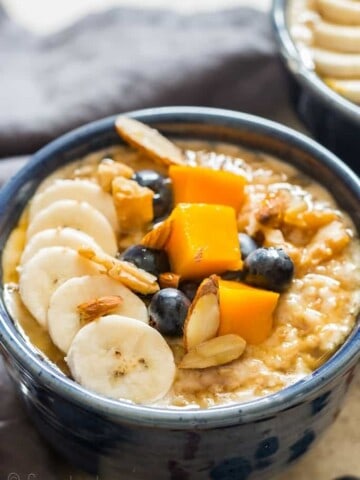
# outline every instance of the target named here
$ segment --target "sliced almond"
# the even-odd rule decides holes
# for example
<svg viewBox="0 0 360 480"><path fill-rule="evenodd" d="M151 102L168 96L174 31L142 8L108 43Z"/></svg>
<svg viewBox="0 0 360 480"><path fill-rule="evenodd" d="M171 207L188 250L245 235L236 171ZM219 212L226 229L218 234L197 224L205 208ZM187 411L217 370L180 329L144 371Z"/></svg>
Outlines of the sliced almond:
<svg viewBox="0 0 360 480"><path fill-rule="evenodd" d="M184 344L186 349L189 350L199 344L216 336L220 323L219 289L218 284L217 277L214 275L209 278L204 279L197 290L195 297L189 309L187 317L184 324Z"/></svg>
<svg viewBox="0 0 360 480"><path fill-rule="evenodd" d="M123 177L115 177L112 182L112 193L115 206L121 231L126 232L136 231L145 227L153 220L153 200L154 192L148 188L140 185L136 182Z"/></svg>
<svg viewBox="0 0 360 480"><path fill-rule="evenodd" d="M232 334L225 335L213 338L192 348L183 358L179 365L179 368L186 369L202 369L222 365L230 362L240 357L246 349L246 341L240 336Z"/></svg>
<svg viewBox="0 0 360 480"><path fill-rule="evenodd" d="M146 247L155 249L160 250L164 248L167 242L171 232L172 224L172 220L170 217L158 225L144 236L140 243Z"/></svg>
<svg viewBox="0 0 360 480"><path fill-rule="evenodd" d="M146 154L154 160L163 164L168 165L174 164L179 165L185 164L185 159L182 150L167 139L156 130L136 120L122 116L120 116L116 119L115 126L118 134L128 143Z"/></svg>
<svg viewBox="0 0 360 480"><path fill-rule="evenodd" d="M87 302L82 303L77 306L77 310L80 315L80 323L84 324L94 320L99 317L107 314L116 309L123 301L122 297L115 295L110 296L105 296L94 299Z"/></svg>
<svg viewBox="0 0 360 480"><path fill-rule="evenodd" d="M164 273L160 274L159 279L159 283L161 288L178 288L180 280L180 275L170 272L166 272L168 273Z"/></svg>
<svg viewBox="0 0 360 480"><path fill-rule="evenodd" d="M128 179L132 178L134 174L134 170L127 165L121 162L116 162L111 159L104 159L97 168L96 174L98 182L103 189L107 192L112 193L112 183L114 179L119 176L124 177Z"/></svg>
<svg viewBox="0 0 360 480"><path fill-rule="evenodd" d="M145 295L157 292L159 290L159 286L157 282L157 278L153 275L143 270L128 262L119 260L103 252L97 251L87 247L82 247L77 251L80 255L104 267L106 274L112 278L119 281L132 290Z"/></svg>

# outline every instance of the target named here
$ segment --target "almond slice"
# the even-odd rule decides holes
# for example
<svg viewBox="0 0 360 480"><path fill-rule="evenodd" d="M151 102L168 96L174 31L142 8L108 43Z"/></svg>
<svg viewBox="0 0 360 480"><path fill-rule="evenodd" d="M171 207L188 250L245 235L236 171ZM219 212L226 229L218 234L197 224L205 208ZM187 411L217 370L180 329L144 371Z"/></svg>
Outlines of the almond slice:
<svg viewBox="0 0 360 480"><path fill-rule="evenodd" d="M80 319L81 325L92 321L99 317L107 314L116 309L123 301L122 296L112 295L110 296L105 296L101 297L79 304L76 308L80 315Z"/></svg>
<svg viewBox="0 0 360 480"><path fill-rule="evenodd" d="M126 142L143 152L157 162L167 165L181 165L186 163L183 153L180 148L179 148L162 135L156 130L136 120L122 116L119 116L115 122L115 126L118 133Z"/></svg>
<svg viewBox="0 0 360 480"><path fill-rule="evenodd" d="M218 285L217 276L213 275L203 280L197 291L194 299L189 309L187 317L184 324L184 344L186 349L189 350L199 344L216 336L220 323L220 313Z"/></svg>
<svg viewBox="0 0 360 480"><path fill-rule="evenodd" d="M150 231L142 238L141 244L146 247L155 249L160 250L164 248L170 235L172 226L172 219L168 218Z"/></svg>
<svg viewBox="0 0 360 480"><path fill-rule="evenodd" d="M222 365L230 362L240 357L246 349L246 341L240 336L233 334L228 334L222 336L216 337L209 340L196 346L185 355L179 365L179 368L186 369L202 369Z"/></svg>
<svg viewBox="0 0 360 480"><path fill-rule="evenodd" d="M103 252L94 250L87 247L82 247L78 249L78 253L82 256L104 267L106 274L115 280L119 281L132 290L145 295L157 292L159 288L156 277L142 269L141 269L130 263L125 261L121 261Z"/></svg>

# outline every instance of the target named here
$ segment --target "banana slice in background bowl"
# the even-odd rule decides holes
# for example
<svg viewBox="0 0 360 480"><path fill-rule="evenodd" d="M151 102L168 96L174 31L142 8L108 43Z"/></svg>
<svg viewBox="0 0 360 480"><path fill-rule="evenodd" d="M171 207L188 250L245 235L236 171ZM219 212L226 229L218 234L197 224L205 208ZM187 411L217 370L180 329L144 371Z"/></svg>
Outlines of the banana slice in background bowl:
<svg viewBox="0 0 360 480"><path fill-rule="evenodd" d="M319 0L315 1L305 0L273 0L272 19L281 55L289 74L289 94L297 112L306 127L317 140L336 154L359 174L360 170L360 162L358 157L360 128L360 98L359 93L360 71L360 2L349 0Z"/></svg>

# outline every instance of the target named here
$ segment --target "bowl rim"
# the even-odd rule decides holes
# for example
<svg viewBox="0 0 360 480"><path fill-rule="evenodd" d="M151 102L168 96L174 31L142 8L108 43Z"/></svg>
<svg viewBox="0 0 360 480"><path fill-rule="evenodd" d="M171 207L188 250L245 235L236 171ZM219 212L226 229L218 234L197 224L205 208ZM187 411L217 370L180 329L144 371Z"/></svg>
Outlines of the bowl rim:
<svg viewBox="0 0 360 480"><path fill-rule="evenodd" d="M272 21L280 48L280 52L288 68L302 86L307 88L316 96L331 107L339 111L348 119L360 126L360 104L359 106L339 94L326 85L316 73L305 66L302 60L298 49L289 32L287 21L287 9L292 0L272 0L271 15Z"/></svg>
<svg viewBox="0 0 360 480"><path fill-rule="evenodd" d="M0 306L0 343L7 354L13 357L18 365L35 378L38 383L48 389L52 390L60 397L83 408L116 421L133 425L175 429L179 430L191 428L205 429L223 427L268 418L284 410L292 408L306 399L313 397L336 377L344 374L360 358L360 325L355 326L354 330L337 352L317 370L295 383L271 395L247 402L202 409L197 408L185 409L136 405L123 401L112 400L88 391L56 369L26 342L15 326L6 310L1 297ZM252 131L289 143L323 162L360 197L360 179L333 154L311 139L296 131L275 122L251 115L228 110L200 107L161 107L130 112L125 114L148 123L186 122L232 126ZM30 176L33 168L55 153L90 139L93 135L113 131L116 115L90 123L71 131L48 144L38 151L32 158L0 191L0 212L5 211L7 200L22 184L25 177Z"/></svg>

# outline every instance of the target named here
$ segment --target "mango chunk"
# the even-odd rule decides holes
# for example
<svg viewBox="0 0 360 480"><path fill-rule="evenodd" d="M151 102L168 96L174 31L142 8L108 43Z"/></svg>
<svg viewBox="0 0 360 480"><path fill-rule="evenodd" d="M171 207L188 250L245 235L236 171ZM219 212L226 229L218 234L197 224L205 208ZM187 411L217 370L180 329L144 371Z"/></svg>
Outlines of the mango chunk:
<svg viewBox="0 0 360 480"><path fill-rule="evenodd" d="M237 270L242 267L242 263L239 245L235 210L227 206L202 204L189 204L183 203L176 206L171 215L172 225L171 232L165 248L169 257L172 271L185 279L204 278L215 273L220 273L230 270Z"/></svg>
<svg viewBox="0 0 360 480"><path fill-rule="evenodd" d="M251 287L240 282L220 280L219 285L220 309L220 325L218 335L235 334L239 335L243 338L250 344L259 344L266 340L271 334L273 323L273 313L278 302L279 294L271 291Z"/></svg>
<svg viewBox="0 0 360 480"><path fill-rule="evenodd" d="M240 209L244 200L244 186L247 180L240 175L228 171L220 170L216 170L204 167L195 167L174 165L169 167L169 176L172 181L175 204L182 203L202 203L232 206L237 213Z"/></svg>

